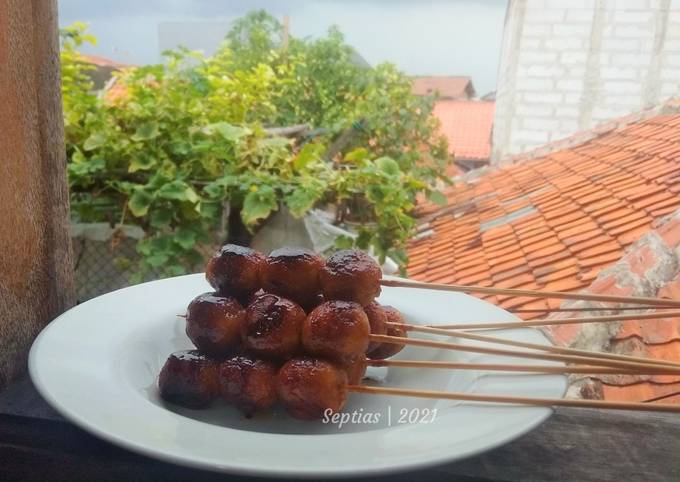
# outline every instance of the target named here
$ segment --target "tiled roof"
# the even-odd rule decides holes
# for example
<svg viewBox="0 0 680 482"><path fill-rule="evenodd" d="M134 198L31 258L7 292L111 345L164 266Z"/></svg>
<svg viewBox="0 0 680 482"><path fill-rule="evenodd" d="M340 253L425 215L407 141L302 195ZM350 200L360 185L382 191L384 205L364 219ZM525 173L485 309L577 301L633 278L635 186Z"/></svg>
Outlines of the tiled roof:
<svg viewBox="0 0 680 482"><path fill-rule="evenodd" d="M489 160L491 151L491 136L494 114L494 102L467 100L438 100L435 104L433 113L441 122L441 131L447 138L452 152L456 159Z"/></svg>
<svg viewBox="0 0 680 482"><path fill-rule="evenodd" d="M467 76L424 76L414 78L412 89L413 94L418 95L425 95L437 93L440 98L457 99L467 99L474 96L475 92L472 83L471 78Z"/></svg>
<svg viewBox="0 0 680 482"><path fill-rule="evenodd" d="M614 264L601 272L595 282L585 292L602 294L627 294L680 300L680 210L672 215L655 223L656 227L630 247L622 258ZM667 317L653 320L626 320L612 323L589 325L558 325L547 327L547 331L555 342L588 350L605 351L680 362L680 318ZM661 400L670 403L680 403L680 375L600 375L587 378L572 376L572 386L578 387L576 395L595 394L602 398L614 400ZM563 303L562 308L598 308L600 313L612 314L601 304L574 301ZM560 312L552 317L575 316L583 312Z"/></svg>
<svg viewBox="0 0 680 482"><path fill-rule="evenodd" d="M84 59L89 63L101 67L105 67L122 68L129 67L130 65L118 62L104 57L93 55L83 55Z"/></svg>
<svg viewBox="0 0 680 482"><path fill-rule="evenodd" d="M416 280L501 287L574 291L587 287L602 269L622 257L624 248L649 231L652 221L680 208L680 113L656 115L610 130L579 145L575 145L503 168L483 170L467 176L447 190L448 206L443 208L425 205L421 209L422 223L419 234L409 247L410 262L407 273ZM558 303L526 298L492 298L506 308L544 308Z"/></svg>

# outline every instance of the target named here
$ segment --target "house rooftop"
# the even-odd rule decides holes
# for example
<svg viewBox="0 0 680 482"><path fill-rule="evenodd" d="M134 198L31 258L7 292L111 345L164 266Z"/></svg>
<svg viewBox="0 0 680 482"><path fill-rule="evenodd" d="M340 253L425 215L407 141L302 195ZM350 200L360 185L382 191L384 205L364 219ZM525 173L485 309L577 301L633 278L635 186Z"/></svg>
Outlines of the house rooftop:
<svg viewBox="0 0 680 482"><path fill-rule="evenodd" d="M433 113L439 120L441 124L441 131L448 140L450 149L457 161L481 161L488 162L491 154L491 139L494 114L494 102L469 100L454 100L442 99L435 102Z"/></svg>
<svg viewBox="0 0 680 482"><path fill-rule="evenodd" d="M512 160L516 164L473 171L447 190L448 206L443 208L428 204L420 207L421 228L408 249L410 257L408 276L423 281L553 291L578 291L589 288L601 290L599 275L622 259L634 270L648 261L647 249L639 254L640 262L627 260L627 249L637 241L653 232L666 216L680 209L680 111L675 100L661 107L615 121ZM665 323L630 323L602 338L602 348L616 347L622 352L635 351L629 345L616 343L621 340L634 338L644 344L635 349L680 361L680 338L677 321ZM560 307L561 301L521 297L487 296L488 300L511 310L539 310L521 314L526 318L545 315L539 311ZM675 277L680 273L680 263L669 259L665 265L670 274L655 283L641 283L653 296L680 295ZM633 398L633 392L624 394L619 387L624 385L604 384L602 391L608 398ZM570 325L572 338L563 334L557 339L566 344L579 343L581 325ZM655 257L679 250L656 242L652 247ZM617 292L620 283L605 286ZM640 390L654 391L639 385Z"/></svg>
<svg viewBox="0 0 680 482"><path fill-rule="evenodd" d="M470 76L420 76L413 79L412 93L416 95L422 95L437 94L438 98L447 99L469 99L476 95Z"/></svg>

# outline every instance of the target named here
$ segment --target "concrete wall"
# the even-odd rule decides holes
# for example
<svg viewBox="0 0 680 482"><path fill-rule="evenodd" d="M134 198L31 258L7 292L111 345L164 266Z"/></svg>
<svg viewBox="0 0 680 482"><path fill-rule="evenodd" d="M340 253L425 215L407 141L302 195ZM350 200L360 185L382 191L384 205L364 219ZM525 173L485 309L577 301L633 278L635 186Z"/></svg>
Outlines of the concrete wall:
<svg viewBox="0 0 680 482"><path fill-rule="evenodd" d="M509 0L503 41L494 126L492 162L502 163L503 156L520 153L579 131L589 129L605 121L650 107L680 94L680 0Z"/></svg>

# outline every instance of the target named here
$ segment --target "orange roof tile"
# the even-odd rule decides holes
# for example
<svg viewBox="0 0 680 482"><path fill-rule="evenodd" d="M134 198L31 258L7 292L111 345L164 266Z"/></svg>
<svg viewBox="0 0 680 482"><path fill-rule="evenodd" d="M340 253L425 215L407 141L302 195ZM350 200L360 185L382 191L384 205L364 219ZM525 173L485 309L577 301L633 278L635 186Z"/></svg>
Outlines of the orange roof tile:
<svg viewBox="0 0 680 482"><path fill-rule="evenodd" d="M586 140L579 142L572 138L541 148L525 156L523 161L506 167L476 171L446 190L448 205L443 208L428 204L419 205L419 215L429 222L430 237L411 242L408 251L414 262L408 267L408 274L417 280L430 281L446 279L453 283L491 286L509 282L533 289L579 290L587 287L602 269L621 258L626 248L650 230L656 219L680 208L680 196L672 189L680 187L680 113L660 114L651 110L644 115L626 117L627 125L611 122L579 135ZM460 103L444 101L440 104L484 104L472 101ZM501 304L506 308L517 303L506 298ZM524 300L525 305L535 305L536 300Z"/></svg>
<svg viewBox="0 0 680 482"><path fill-rule="evenodd" d="M450 148L456 159L489 160L491 151L491 138L495 103L487 101L459 100L438 100L434 106L433 114L439 119L441 132L448 140Z"/></svg>

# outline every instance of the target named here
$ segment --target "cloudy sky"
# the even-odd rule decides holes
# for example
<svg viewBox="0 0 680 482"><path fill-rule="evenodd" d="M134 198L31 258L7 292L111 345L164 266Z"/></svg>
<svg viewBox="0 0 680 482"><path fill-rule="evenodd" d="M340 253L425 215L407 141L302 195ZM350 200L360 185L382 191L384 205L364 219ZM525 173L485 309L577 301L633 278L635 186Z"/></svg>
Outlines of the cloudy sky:
<svg viewBox="0 0 680 482"><path fill-rule="evenodd" d="M471 75L478 93L483 94L495 88L506 4L506 0L291 0L284 1L268 0L233 1L221 0L59 0L60 25L67 25L77 20L89 23L91 32L99 38L99 45L83 49L87 52L134 64L159 62L161 49L176 41L209 52L233 19L255 9L262 8L277 16L289 15L292 36L322 36L330 25L337 24L348 40L370 64L391 60L410 75ZM159 42L159 30L163 33Z"/></svg>

